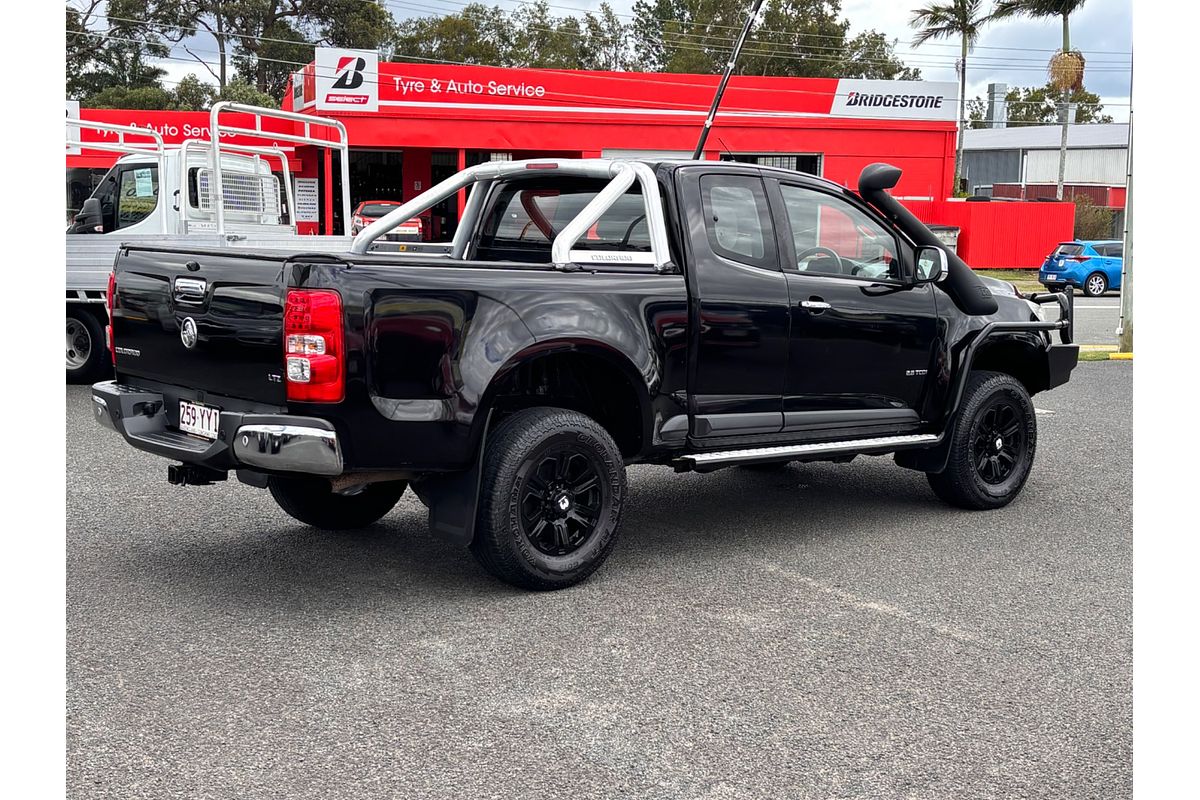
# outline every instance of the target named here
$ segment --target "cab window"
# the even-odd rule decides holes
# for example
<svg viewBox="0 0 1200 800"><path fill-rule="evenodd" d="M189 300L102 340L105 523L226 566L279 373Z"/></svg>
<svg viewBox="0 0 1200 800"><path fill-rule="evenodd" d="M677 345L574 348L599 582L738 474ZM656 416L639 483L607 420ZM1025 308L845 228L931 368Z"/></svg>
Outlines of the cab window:
<svg viewBox="0 0 1200 800"><path fill-rule="evenodd" d="M157 167L148 165L127 168L121 171L118 181L115 208L115 228L119 229L133 225L148 217L154 210L157 204L158 188L158 180Z"/></svg>
<svg viewBox="0 0 1200 800"><path fill-rule="evenodd" d="M903 276L896 240L890 231L850 203L833 195L799 186L783 184L780 187L795 249L795 269L800 272L841 277L893 280L901 280Z"/></svg>
<svg viewBox="0 0 1200 800"><path fill-rule="evenodd" d="M475 255L478 260L550 263L553 240L609 182L602 179L574 179L553 178L512 181L498 188L484 222ZM644 203L639 184L635 184L576 242L575 250L652 252Z"/></svg>

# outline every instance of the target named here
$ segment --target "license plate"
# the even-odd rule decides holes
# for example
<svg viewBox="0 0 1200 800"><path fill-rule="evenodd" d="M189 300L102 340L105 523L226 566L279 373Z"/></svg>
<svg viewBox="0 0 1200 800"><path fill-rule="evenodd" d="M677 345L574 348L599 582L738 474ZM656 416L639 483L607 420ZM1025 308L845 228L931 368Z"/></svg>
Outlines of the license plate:
<svg viewBox="0 0 1200 800"><path fill-rule="evenodd" d="M217 440L220 415L219 409L180 399L179 429L183 431L211 440Z"/></svg>

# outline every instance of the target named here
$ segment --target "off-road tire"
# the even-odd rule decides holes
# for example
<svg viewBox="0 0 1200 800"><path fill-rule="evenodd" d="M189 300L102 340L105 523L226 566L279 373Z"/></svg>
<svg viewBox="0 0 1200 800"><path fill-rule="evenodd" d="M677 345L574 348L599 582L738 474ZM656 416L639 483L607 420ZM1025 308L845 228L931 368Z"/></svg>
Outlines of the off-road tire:
<svg viewBox="0 0 1200 800"><path fill-rule="evenodd" d="M607 558L617 539L626 488L625 470L620 450L605 429L584 414L559 408L540 407L523 410L503 419L488 437L482 468L478 517L470 550L486 571L512 586L532 590L554 590L576 585L591 575ZM566 508L555 510L558 500L565 498ZM559 463L567 463L559 480Z"/></svg>
<svg viewBox="0 0 1200 800"><path fill-rule="evenodd" d="M369 484L358 494L339 494L332 491L326 479L304 476L291 477L271 476L268 480L268 490L283 511L298 521L319 529L332 531L364 528L381 519L395 506L407 488L407 481L394 481Z"/></svg>
<svg viewBox="0 0 1200 800"><path fill-rule="evenodd" d="M959 417L951 441L946 469L938 473L927 473L929 484L937 496L947 503L964 509L979 510L1000 508L1012 501L1021 491L1029 475L1036 451L1037 431L1035 410L1025 387L1009 374L987 371L971 372L964 392ZM1003 455L1004 451L1010 453L1012 464ZM990 432L997 423L1001 430ZM995 446L998 439L1003 446Z"/></svg>
<svg viewBox="0 0 1200 800"><path fill-rule="evenodd" d="M91 383L101 379L107 375L111 365L111 360L106 344L104 326L96 316L83 308L73 308L69 306L66 313L67 355L66 381L70 383Z"/></svg>

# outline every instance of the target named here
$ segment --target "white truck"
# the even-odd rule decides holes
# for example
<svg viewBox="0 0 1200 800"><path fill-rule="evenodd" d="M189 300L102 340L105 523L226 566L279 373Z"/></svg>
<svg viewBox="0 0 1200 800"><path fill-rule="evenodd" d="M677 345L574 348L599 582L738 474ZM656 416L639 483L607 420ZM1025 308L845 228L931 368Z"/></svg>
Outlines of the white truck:
<svg viewBox="0 0 1200 800"><path fill-rule="evenodd" d="M281 248L310 252L349 252L352 236L302 236L296 232L294 195L291 179L280 181L267 158L279 160L283 175L290 176L288 155L281 142L313 145L338 151L341 176L348 176L348 142L344 126L338 121L310 115L219 101L210 111L210 140L190 139L176 146L164 146L161 135L150 129L70 119L67 126L104 132L105 140L80 142L69 137L66 145L123 154L80 209L66 232L66 373L69 382L89 382L100 379L112 364L106 341L108 278L121 243L162 246L199 246ZM220 141L222 135L240 135L273 141L273 146L250 146ZM287 133L265 130L262 121L273 118L290 121L295 127ZM341 181L342 221L351 220L348 180ZM229 113L251 114L253 128L229 122Z"/></svg>

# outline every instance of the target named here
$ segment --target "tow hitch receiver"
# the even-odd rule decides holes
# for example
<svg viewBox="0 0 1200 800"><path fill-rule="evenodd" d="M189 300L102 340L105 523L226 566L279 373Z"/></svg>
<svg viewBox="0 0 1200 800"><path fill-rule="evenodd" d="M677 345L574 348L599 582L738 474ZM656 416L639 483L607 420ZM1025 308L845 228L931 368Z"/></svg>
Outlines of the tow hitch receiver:
<svg viewBox="0 0 1200 800"><path fill-rule="evenodd" d="M173 485L180 485L203 486L227 480L228 473L200 466L189 464L173 464L168 466L168 482Z"/></svg>

